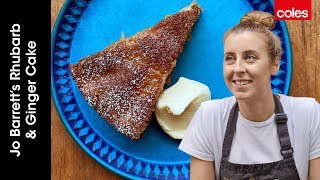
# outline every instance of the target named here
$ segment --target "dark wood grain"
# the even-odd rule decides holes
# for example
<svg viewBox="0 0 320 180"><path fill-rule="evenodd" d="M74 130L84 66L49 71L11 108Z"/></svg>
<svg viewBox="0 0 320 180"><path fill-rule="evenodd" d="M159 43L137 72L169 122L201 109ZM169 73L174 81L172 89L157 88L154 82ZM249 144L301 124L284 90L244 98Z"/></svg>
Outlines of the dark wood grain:
<svg viewBox="0 0 320 180"><path fill-rule="evenodd" d="M295 96L305 96L312 97L316 98L319 103L320 99L320 8L320 0L315 0L317 1L312 1L312 20L308 21L286 21L288 28L289 32L291 41L293 58L293 67L292 80L290 90L290 95Z"/></svg>
<svg viewBox="0 0 320 180"><path fill-rule="evenodd" d="M292 79L290 89L290 96L304 96L316 98L319 103L320 101L320 9L319 11L320 1L312 1L312 21L286 21L292 45L293 65ZM51 127L52 165L51 176L53 180L67 179L82 180L92 179L97 180L103 179L114 180L124 179L111 172L99 164L85 153L71 137L64 127L52 102L51 109L51 113L52 123ZM53 27L56 18L65 0L51 0L51 27Z"/></svg>

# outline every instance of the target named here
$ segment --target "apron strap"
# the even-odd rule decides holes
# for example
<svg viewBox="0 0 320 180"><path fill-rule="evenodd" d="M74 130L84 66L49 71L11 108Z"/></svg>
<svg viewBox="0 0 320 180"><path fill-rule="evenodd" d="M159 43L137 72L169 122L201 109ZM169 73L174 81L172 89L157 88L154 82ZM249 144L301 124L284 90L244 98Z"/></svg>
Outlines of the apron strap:
<svg viewBox="0 0 320 180"><path fill-rule="evenodd" d="M238 103L236 102L233 106L230 113L229 117L225 134L222 151L222 159L227 161L230 154L232 144L234 133L236 129L236 125L237 121L239 108L238 107Z"/></svg>
<svg viewBox="0 0 320 180"><path fill-rule="evenodd" d="M293 149L291 145L288 129L287 124L287 120L288 120L287 116L284 112L281 104L278 98L274 95L275 107L275 120L277 124L277 130L280 144L281 148L280 152L281 154L284 158L288 158L293 157Z"/></svg>

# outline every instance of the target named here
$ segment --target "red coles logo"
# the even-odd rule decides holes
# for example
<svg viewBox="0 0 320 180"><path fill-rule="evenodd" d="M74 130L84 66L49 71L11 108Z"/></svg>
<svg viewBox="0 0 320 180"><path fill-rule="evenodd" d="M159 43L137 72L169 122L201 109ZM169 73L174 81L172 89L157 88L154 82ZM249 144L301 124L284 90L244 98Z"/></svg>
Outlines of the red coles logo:
<svg viewBox="0 0 320 180"><path fill-rule="evenodd" d="M276 20L311 20L311 0L275 0L274 9L274 15Z"/></svg>

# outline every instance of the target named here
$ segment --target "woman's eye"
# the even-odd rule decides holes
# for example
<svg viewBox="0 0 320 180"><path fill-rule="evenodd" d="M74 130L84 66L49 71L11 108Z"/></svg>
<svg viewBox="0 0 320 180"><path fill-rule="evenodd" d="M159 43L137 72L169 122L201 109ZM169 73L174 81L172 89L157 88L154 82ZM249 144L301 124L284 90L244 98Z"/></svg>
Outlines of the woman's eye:
<svg viewBox="0 0 320 180"><path fill-rule="evenodd" d="M252 54L247 54L245 59L248 60L255 60L256 58L257 57Z"/></svg>
<svg viewBox="0 0 320 180"><path fill-rule="evenodd" d="M235 57L233 56L226 56L225 59L225 61L230 61L235 60Z"/></svg>

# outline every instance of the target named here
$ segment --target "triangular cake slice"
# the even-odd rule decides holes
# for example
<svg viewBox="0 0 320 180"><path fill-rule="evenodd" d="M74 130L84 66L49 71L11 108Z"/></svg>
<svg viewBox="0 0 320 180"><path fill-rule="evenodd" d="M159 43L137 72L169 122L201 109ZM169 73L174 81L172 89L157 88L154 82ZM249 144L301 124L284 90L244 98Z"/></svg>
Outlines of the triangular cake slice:
<svg viewBox="0 0 320 180"><path fill-rule="evenodd" d="M77 63L70 66L72 76L84 97L87 101L99 114L102 117L112 124L117 130L131 139L135 140L140 139L141 135L145 130L149 123L155 108L157 100L163 89L166 79L176 65L176 62L191 31L200 14L201 10L197 3L193 2L192 4L182 9L174 15L167 16L153 27L147 29L127 38L123 38L107 47L103 50L83 59Z"/></svg>

